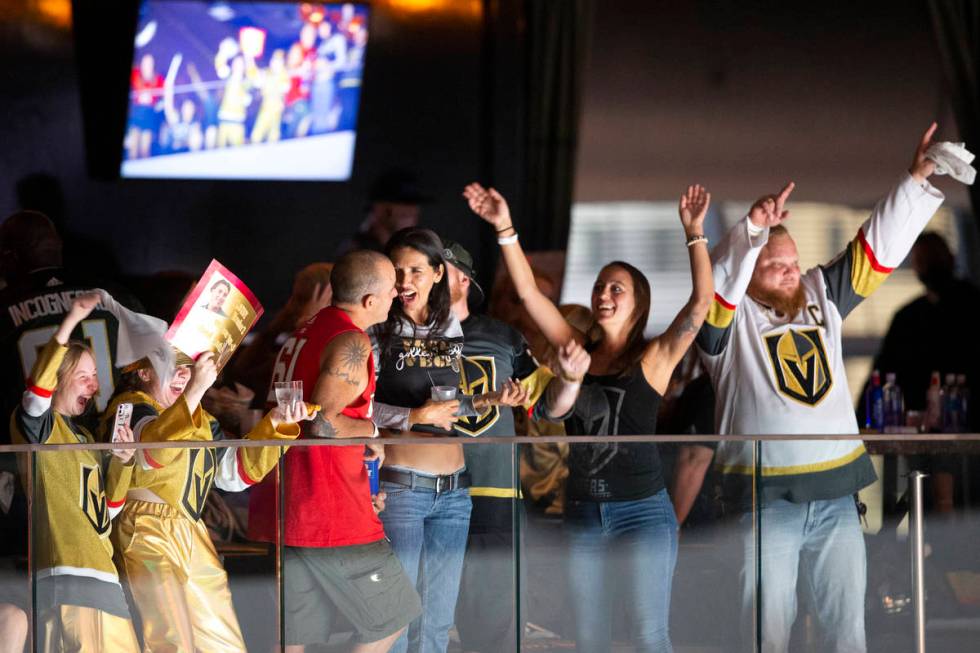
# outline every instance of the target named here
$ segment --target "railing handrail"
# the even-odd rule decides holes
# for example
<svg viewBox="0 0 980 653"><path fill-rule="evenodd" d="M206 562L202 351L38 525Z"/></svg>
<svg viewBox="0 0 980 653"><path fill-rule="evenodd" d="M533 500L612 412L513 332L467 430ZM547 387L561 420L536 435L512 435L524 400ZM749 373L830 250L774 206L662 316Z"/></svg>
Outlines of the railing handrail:
<svg viewBox="0 0 980 653"><path fill-rule="evenodd" d="M177 448L283 446L345 446L380 442L392 445L445 444L448 439L466 446L561 443L574 444L601 443L698 443L772 441L829 440L862 440L868 442L980 442L980 433L954 434L948 433L892 434L821 434L701 435L684 434L601 436L485 436L477 437L447 436L383 438L379 439L365 438L338 439L256 440L228 439L216 441L179 441L114 443L32 444L0 445L0 453L25 453L35 451L132 449L137 450Z"/></svg>

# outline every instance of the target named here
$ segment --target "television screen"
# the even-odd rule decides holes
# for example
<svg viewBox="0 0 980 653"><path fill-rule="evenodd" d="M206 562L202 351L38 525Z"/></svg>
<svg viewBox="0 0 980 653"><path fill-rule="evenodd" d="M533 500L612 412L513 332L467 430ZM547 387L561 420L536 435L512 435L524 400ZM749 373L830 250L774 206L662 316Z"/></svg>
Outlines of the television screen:
<svg viewBox="0 0 980 653"><path fill-rule="evenodd" d="M130 80L129 104L121 173L126 178L345 180L350 177L355 143L356 123L368 29L368 7L351 3L247 2L202 2L198 0L141 0Z"/></svg>

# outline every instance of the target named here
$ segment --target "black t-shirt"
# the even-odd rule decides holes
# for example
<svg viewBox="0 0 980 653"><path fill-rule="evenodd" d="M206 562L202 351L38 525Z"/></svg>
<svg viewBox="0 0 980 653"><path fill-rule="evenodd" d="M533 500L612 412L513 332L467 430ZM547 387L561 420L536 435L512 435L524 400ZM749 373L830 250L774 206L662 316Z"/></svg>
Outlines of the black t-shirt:
<svg viewBox="0 0 980 653"><path fill-rule="evenodd" d="M47 344L70 309L75 295L97 288L104 288L119 302L130 308L140 308L129 294L108 284L89 279L60 268L47 268L30 274L0 291L0 412L0 443L10 444L9 420L13 411L20 402L25 388L25 384L40 350ZM112 314L97 307L72 333L72 338L86 342L95 354L100 390L95 399L95 408L101 412L114 390L115 360L118 322ZM20 481L15 483L15 497L9 513L0 515L0 554L23 553L26 549L26 504ZM0 455L0 471L18 475L15 454Z"/></svg>
<svg viewBox="0 0 980 653"><path fill-rule="evenodd" d="M61 268L48 268L34 272L0 291L0 372L3 381L1 401L4 415L8 415L19 403L38 352L45 346L69 311L75 296L99 287L107 290L115 299L128 308L139 310L139 306L127 292L111 285L76 274ZM104 409L114 390L114 380L118 378L114 363L115 359L118 323L114 315L98 307L72 332L72 338L86 342L94 352L101 391L95 396L95 408L99 411ZM4 443L10 441L5 422L2 431Z"/></svg>
<svg viewBox="0 0 980 653"><path fill-rule="evenodd" d="M477 395L498 390L508 378L523 380L537 371L538 367L523 336L510 325L484 315L471 315L461 323L465 340L463 350L461 374L462 391L466 394ZM471 495L475 497L504 497L504 492L516 488L512 446L495 445L468 445L463 448L467 467L472 479ZM463 436L515 436L513 409L494 405L479 415L459 418L454 431ZM505 497L503 503L509 502L511 498Z"/></svg>
<svg viewBox="0 0 980 653"><path fill-rule="evenodd" d="M452 313L446 323L435 327L413 325L404 321L395 325L394 333L385 339L382 324L367 331L371 338L377 378L375 398L377 402L401 407L414 408L421 406L430 399L432 386L451 386L458 389L460 382L461 358L463 347L463 333L458 319ZM412 428L417 431L444 434L450 433L431 425L416 425Z"/></svg>
<svg viewBox="0 0 980 653"><path fill-rule="evenodd" d="M655 443L612 443L571 445L569 451L567 493L569 499L591 501L614 501L637 500L651 496L665 487L659 456ZM625 375L586 376L572 414L564 423L568 435L650 435L656 432L657 417L661 396L647 382L642 370L638 366Z"/></svg>

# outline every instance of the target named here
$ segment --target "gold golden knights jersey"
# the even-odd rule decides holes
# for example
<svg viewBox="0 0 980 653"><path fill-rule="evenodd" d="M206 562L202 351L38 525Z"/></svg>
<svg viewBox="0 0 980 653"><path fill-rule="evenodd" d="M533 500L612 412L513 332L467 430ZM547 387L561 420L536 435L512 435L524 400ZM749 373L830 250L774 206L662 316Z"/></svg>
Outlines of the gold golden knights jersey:
<svg viewBox="0 0 980 653"><path fill-rule="evenodd" d="M800 277L807 303L796 316L782 316L746 295L760 251L768 240L768 229L757 229L747 217L735 225L712 253L715 300L696 341L715 389L717 426L719 434L855 434L859 432L845 373L842 348L842 320L871 294L904 259L917 237L944 200L943 194L928 183L918 184L908 173L881 199L848 247L829 263L813 268ZM786 499L799 502L844 497L873 482L875 476L861 439L763 442L760 465L762 499ZM755 463L753 442L720 442L715 465L729 477L751 478Z"/></svg>
<svg viewBox="0 0 980 653"><path fill-rule="evenodd" d="M195 522L201 518L209 491L213 485L228 491L241 491L261 481L277 462L284 449L279 447L229 447L143 449L137 452L130 488L147 490ZM185 441L220 441L226 438L217 420L199 406L192 414L183 396L166 410L145 392L127 392L114 397L103 419L103 436L108 438L117 406L125 401L133 404L132 425L135 440L142 442ZM245 438L253 440L293 440L300 434L300 427L295 424L282 424L276 430L267 414Z"/></svg>
<svg viewBox="0 0 980 653"><path fill-rule="evenodd" d="M109 538L112 518L120 508L134 466L122 463L112 456L107 468L108 482L115 488L116 494L106 497L102 451L74 449L37 452L33 459L33 488L27 486L28 473L22 474L26 492L34 497L32 550L35 562L39 606L74 605L99 609L121 617L130 617L112 558L113 552ZM55 412L51 406L57 370L68 349L52 339L39 353L20 407L15 410L10 420L13 443L70 444L93 442L91 434L68 417ZM26 456L21 462L30 463Z"/></svg>

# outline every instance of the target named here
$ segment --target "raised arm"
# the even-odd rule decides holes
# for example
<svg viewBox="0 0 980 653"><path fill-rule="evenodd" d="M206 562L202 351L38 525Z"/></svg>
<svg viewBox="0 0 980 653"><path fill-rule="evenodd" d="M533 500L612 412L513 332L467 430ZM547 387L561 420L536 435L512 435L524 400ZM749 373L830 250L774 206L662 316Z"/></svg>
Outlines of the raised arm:
<svg viewBox="0 0 980 653"><path fill-rule="evenodd" d="M703 232L703 224L710 201L710 194L700 185L689 186L679 203L679 215L685 234L692 272L692 292L688 301L680 311L665 332L650 341L642 357L642 367L648 383L659 392L664 393L674 369L687 351L702 325L710 306L714 293L711 264L706 239Z"/></svg>
<svg viewBox="0 0 980 653"><path fill-rule="evenodd" d="M790 181L778 194L764 195L753 204L747 216L735 224L711 253L714 288L713 298L704 322L696 338L697 346L708 356L720 355L727 346L730 330L734 319L736 308L747 292L757 260L768 239L770 227L775 227L789 218L790 214L785 204L796 185Z"/></svg>
<svg viewBox="0 0 980 653"><path fill-rule="evenodd" d="M905 258L917 238L944 200L944 195L929 183L928 178L935 170L935 163L925 157L937 125L933 122L921 138L914 153L912 165L885 197L880 200L847 248L829 263L820 268L827 286L828 294L841 316L845 317L876 289Z"/></svg>
<svg viewBox="0 0 980 653"><path fill-rule="evenodd" d="M518 240L506 200L493 188L486 189L476 182L466 186L463 193L472 211L495 228L502 250L504 261L519 297L532 319L552 346L559 348L573 338L580 342L584 342L584 335L569 325L553 303L538 288L530 265Z"/></svg>
<svg viewBox="0 0 980 653"><path fill-rule="evenodd" d="M75 327L91 313L98 303L100 296L93 292L76 296L69 311L46 346L38 354L20 404L14 413L12 435L16 444L19 440L32 443L46 443L51 436L54 424L54 417L52 409L53 394L57 387L57 371L67 352L67 344Z"/></svg>
<svg viewBox="0 0 980 653"><path fill-rule="evenodd" d="M378 430L370 419L355 419L342 414L343 410L358 399L368 385L368 357L372 354L369 337L362 332L350 331L334 338L325 348L321 356L320 373L313 394L313 401L322 407L320 412L312 422L310 434L316 437L329 438L353 438L376 437Z"/></svg>

